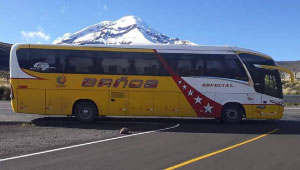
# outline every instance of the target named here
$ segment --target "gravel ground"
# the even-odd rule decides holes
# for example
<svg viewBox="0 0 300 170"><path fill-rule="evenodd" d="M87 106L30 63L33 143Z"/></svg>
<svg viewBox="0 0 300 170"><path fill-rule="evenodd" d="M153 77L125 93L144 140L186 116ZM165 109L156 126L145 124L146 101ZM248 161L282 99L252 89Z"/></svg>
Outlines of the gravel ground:
<svg viewBox="0 0 300 170"><path fill-rule="evenodd" d="M0 122L0 159L39 151L77 144L120 136L119 130L123 127L128 127L131 133L135 133L163 128L164 128L170 125L165 123L141 122L136 122L131 120L121 119L123 120L115 119L106 119L90 124L85 124L79 123L71 118L41 118L28 123L16 123Z"/></svg>

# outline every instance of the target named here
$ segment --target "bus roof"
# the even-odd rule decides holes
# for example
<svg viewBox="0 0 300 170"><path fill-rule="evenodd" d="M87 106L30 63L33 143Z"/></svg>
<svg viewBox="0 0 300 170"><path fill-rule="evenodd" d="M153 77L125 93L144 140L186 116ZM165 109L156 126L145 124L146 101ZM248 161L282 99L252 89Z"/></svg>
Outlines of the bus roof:
<svg viewBox="0 0 300 170"><path fill-rule="evenodd" d="M219 52L223 51L241 53L247 53L254 54L268 58L272 59L272 57L266 54L256 51L244 48L242 48L235 46L230 46L226 45L222 46L216 46L196 45L176 45L160 44L146 45L148 44L134 45L127 45L123 44L119 45L97 44L79 45L71 44L16 44L13 46L17 46L26 45L38 47L39 46L43 47L47 47L64 46L72 48L81 47L103 48L124 48L131 49L129 48L140 49L149 49L164 50L181 51L179 50L198 51L214 51ZM17 47L14 48L17 49Z"/></svg>

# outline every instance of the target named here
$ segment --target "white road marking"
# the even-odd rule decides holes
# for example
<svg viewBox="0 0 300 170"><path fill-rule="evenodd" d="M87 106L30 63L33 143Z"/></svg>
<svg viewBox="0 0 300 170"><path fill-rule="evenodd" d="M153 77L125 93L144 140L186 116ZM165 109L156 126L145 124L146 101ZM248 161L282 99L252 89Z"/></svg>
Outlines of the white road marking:
<svg viewBox="0 0 300 170"><path fill-rule="evenodd" d="M286 110L300 110L300 106L299 108L283 108Z"/></svg>
<svg viewBox="0 0 300 170"><path fill-rule="evenodd" d="M139 135L148 134L150 133L162 131L172 129L180 126L180 124L177 124L177 125L170 127L162 129L155 130L151 131L142 132L140 133L134 134L123 136L116 137L102 140L98 140L98 141L91 142L75 145L50 150L28 154L12 157L1 159L0 158L0 162L2 162L15 159L23 158L32 156L37 155L53 152L63 150L79 147L93 144L105 142L119 139L126 138Z"/></svg>

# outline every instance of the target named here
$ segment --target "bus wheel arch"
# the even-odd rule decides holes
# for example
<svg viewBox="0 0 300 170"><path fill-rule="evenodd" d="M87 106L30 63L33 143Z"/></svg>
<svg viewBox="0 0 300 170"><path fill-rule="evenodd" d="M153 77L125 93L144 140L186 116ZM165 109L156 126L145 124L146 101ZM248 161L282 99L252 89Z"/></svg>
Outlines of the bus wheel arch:
<svg viewBox="0 0 300 170"><path fill-rule="evenodd" d="M240 123L243 117L245 117L245 110L242 104L235 102L229 102L225 104L224 104L222 108L221 117L221 122L226 123L231 123L235 124L236 123Z"/></svg>
<svg viewBox="0 0 300 170"><path fill-rule="evenodd" d="M96 104L93 100L87 99L79 99L74 102L72 110L72 115L74 115L78 121L83 122L91 122L95 120L98 116L99 110Z"/></svg>

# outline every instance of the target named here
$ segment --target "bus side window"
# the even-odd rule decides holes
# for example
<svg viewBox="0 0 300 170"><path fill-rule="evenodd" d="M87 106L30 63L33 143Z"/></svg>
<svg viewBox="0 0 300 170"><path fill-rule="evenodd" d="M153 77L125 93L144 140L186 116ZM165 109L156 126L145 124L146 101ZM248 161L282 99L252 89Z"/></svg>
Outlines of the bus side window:
<svg viewBox="0 0 300 170"><path fill-rule="evenodd" d="M197 59L195 67L194 76L203 76L204 74L204 67L205 67L204 63L204 59L200 58L198 59Z"/></svg>
<svg viewBox="0 0 300 170"><path fill-rule="evenodd" d="M107 52L97 51L95 52L94 53L95 57L91 59L93 60L93 66L91 67L94 67L89 69L93 69L95 72L95 73L99 74L103 74L104 73L103 68L101 65L101 64L106 53Z"/></svg>
<svg viewBox="0 0 300 170"><path fill-rule="evenodd" d="M130 69L130 64L128 60L128 58L118 57L117 58L118 54L114 53L107 53L107 56L103 58L101 65L101 66L103 69L104 73L109 74L128 74Z"/></svg>
<svg viewBox="0 0 300 170"><path fill-rule="evenodd" d="M208 58L207 57L206 64L205 76L220 77L224 77L223 73L224 73L223 67L224 69L224 67L222 63L223 60L222 60L221 56L215 56L217 57L212 56Z"/></svg>
<svg viewBox="0 0 300 170"><path fill-rule="evenodd" d="M177 66L177 73L181 76L192 76L193 74L193 60L194 56L190 54L179 54L179 58Z"/></svg>
<svg viewBox="0 0 300 170"><path fill-rule="evenodd" d="M179 56L178 54L168 53L164 53L160 54L161 56L168 65L170 67L171 67L174 72L177 72L177 68ZM160 75L169 75L168 71L165 69L166 68L162 66L159 71Z"/></svg>
<svg viewBox="0 0 300 170"><path fill-rule="evenodd" d="M30 69L30 70L39 72L50 73L56 72L57 67L56 64L56 52L55 50L41 49L36 49L32 48L29 52L30 57L27 60L29 65L28 65L26 69Z"/></svg>
<svg viewBox="0 0 300 170"><path fill-rule="evenodd" d="M178 63L178 74L182 76L190 76L192 72L192 60L179 60Z"/></svg>
<svg viewBox="0 0 300 170"><path fill-rule="evenodd" d="M270 95L273 96L278 96L277 93L278 88L277 90L277 88L275 75L272 74L272 71L268 71L270 72L266 72L264 79L264 91L265 93Z"/></svg>
<svg viewBox="0 0 300 170"><path fill-rule="evenodd" d="M93 65L92 60L93 55L88 51L70 51L69 54L66 59L66 72L73 73L91 73L93 72L89 72L89 69L87 69Z"/></svg>
<svg viewBox="0 0 300 170"><path fill-rule="evenodd" d="M30 68L30 64L28 60L29 60L29 49L24 49L26 48L22 49L23 48L19 49L16 52L18 61L21 68L26 69Z"/></svg>
<svg viewBox="0 0 300 170"><path fill-rule="evenodd" d="M60 73L67 73L66 70L66 57L67 57L69 53L68 54L68 50L60 50L59 52L58 50L57 57L58 55L57 60L58 60L57 63L57 68L58 66L57 72Z"/></svg>
<svg viewBox="0 0 300 170"><path fill-rule="evenodd" d="M152 58L135 58L133 63L136 71L137 76L138 75L158 75L159 73L160 63L156 60Z"/></svg>
<svg viewBox="0 0 300 170"><path fill-rule="evenodd" d="M228 78L235 79L239 80L248 81L248 78L244 68L243 69L242 65L238 59L235 55L226 55L225 58L226 63L225 72L226 73L225 77Z"/></svg>

